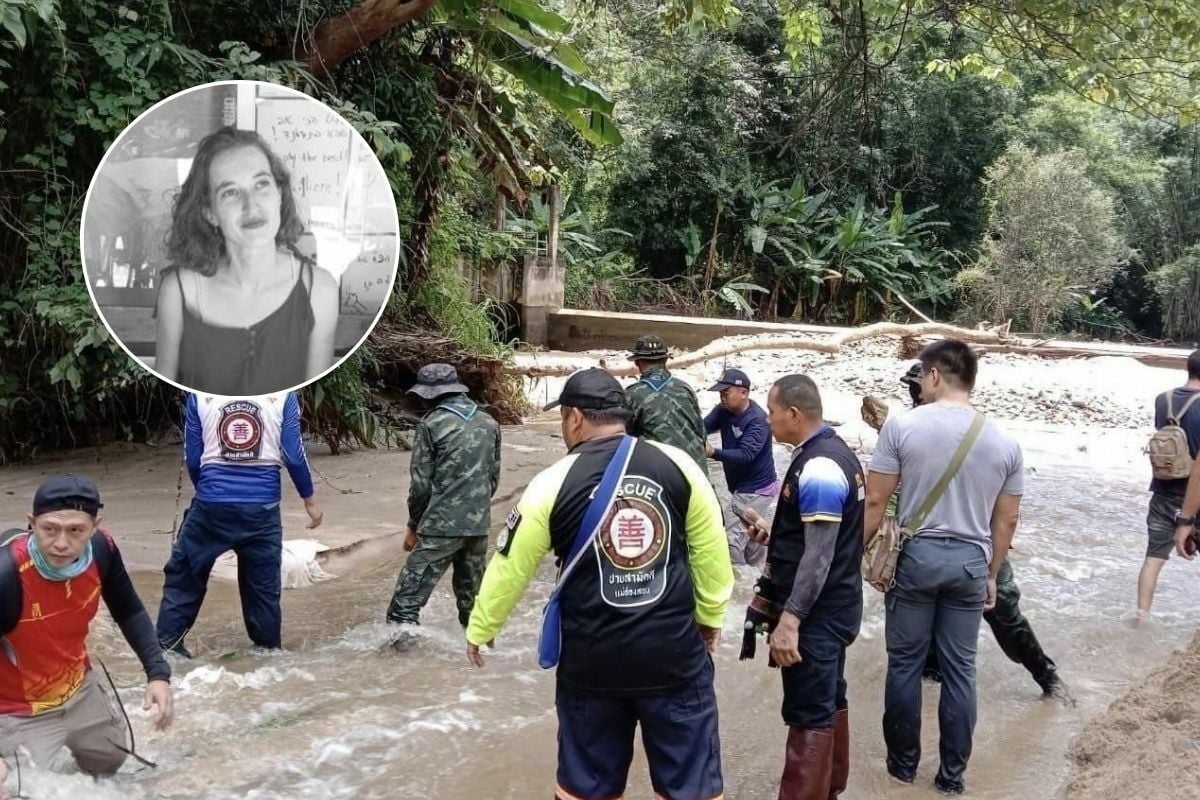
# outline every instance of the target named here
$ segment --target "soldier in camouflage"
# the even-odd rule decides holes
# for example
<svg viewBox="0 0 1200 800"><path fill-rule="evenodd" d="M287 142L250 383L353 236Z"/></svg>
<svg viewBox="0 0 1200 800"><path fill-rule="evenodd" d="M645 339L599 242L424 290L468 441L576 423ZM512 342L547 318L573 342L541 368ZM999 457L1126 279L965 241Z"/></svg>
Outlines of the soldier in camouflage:
<svg viewBox="0 0 1200 800"><path fill-rule="evenodd" d="M656 335L645 335L636 341L629 357L639 369L640 375L639 381L626 389L627 403L631 413L627 428L629 434L677 447L689 455L707 476L707 461L704 448L705 432L696 394L686 383L671 376L667 368L668 350L662 338Z"/></svg>
<svg viewBox="0 0 1200 800"><path fill-rule="evenodd" d="M398 579L387 613L388 622L419 624L419 614L443 574L451 567L460 624L467 625L486 565L491 499L498 485L500 472L501 437L498 423L466 395L467 387L460 383L455 368L447 364L430 364L421 368L411 393L421 398L429 410L417 426L414 436L408 504L409 518L404 548L411 553Z"/></svg>

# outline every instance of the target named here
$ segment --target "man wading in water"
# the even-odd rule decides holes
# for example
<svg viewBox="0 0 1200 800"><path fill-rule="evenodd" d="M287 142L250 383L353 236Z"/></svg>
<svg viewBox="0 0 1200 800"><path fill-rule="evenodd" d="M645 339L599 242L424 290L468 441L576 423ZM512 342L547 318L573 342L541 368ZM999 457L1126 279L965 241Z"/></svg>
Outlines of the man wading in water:
<svg viewBox="0 0 1200 800"><path fill-rule="evenodd" d="M558 800L610 800L624 795L636 728L640 724L654 792L665 800L710 800L724 795L711 653L716 647L734 580L715 492L694 461L678 448L625 436L628 412L619 382L601 369L589 369L573 374L549 409L560 406L562 433L570 454L535 477L509 517L485 576L467 631L467 658L476 667L485 664L479 648L496 637L546 554L553 551L560 564L560 579L546 612L539 660L544 669L557 665L558 769L555 796Z"/></svg>
<svg viewBox="0 0 1200 800"><path fill-rule="evenodd" d="M771 660L783 669L783 719L788 728L785 765L779 793L780 800L832 800L846 790L849 774L849 717L845 676L846 649L858 635L862 614L862 534L864 515L864 478L860 463L845 442L824 421L820 392L808 376L788 375L777 381L767 397L771 430L776 440L795 447L782 487L770 534L766 568L748 612L742 658L753 656L755 630L760 626L768 627ZM755 519L756 534L765 533L765 520Z"/></svg>
<svg viewBox="0 0 1200 800"><path fill-rule="evenodd" d="M134 588L112 535L99 526L102 504L96 486L86 477L70 474L49 476L35 493L28 531L0 537L0 757L15 767L18 748L28 749L35 765L46 769L60 748L67 747L82 772L99 777L115 774L131 751L125 746L129 731L105 680L92 664L85 641L102 599L142 665L148 681L143 709L156 708L155 727L161 731L171 723L173 711L169 668L158 645L153 625ZM5 761L0 759L0 798L4 798Z"/></svg>
<svg viewBox="0 0 1200 800"><path fill-rule="evenodd" d="M966 343L948 338L931 344L921 352L921 395L926 404L885 422L868 473L867 542L878 531L892 493L902 484L899 520L920 523L900 554L893 587L887 591L885 632L888 660L883 724L889 773L900 782L914 782L921 746L921 676L928 649L935 643L943 676L939 701L940 765L934 786L944 794L961 794L976 721L976 653L982 612L995 607L998 575L1016 528L1024 479L1021 449L1015 440L972 408L970 397L977 373L977 358ZM917 510L933 502L923 519L917 519Z"/></svg>
<svg viewBox="0 0 1200 800"><path fill-rule="evenodd" d="M1025 667L1042 690L1044 696L1057 699L1069 706L1074 706L1074 701L1066 685L1058 674L1056 664L1044 651L1028 620L1024 616L1019 606L1021 594L1009 561L1005 557L997 576L996 606L984 614L984 619L989 625L999 646L1010 660ZM921 364L915 364L899 380L908 387L914 409L921 405ZM886 405L872 397L864 398L864 407L873 406L873 412L869 417L864 411L864 420L878 431L887 419L888 410ZM939 669L936 642L931 642L923 674L926 679L941 683L942 677ZM886 513L895 515L895 495Z"/></svg>
<svg viewBox="0 0 1200 800"><path fill-rule="evenodd" d="M413 440L410 489L408 498L409 518L404 549L411 552L399 576L387 613L388 622L414 625L440 578L451 567L460 625L466 626L483 576L491 521L490 502L500 480L501 435L498 422L467 396L467 387L460 383L456 369L448 364L430 364L419 369L416 385L409 391L423 400L428 411L417 426ZM397 638L392 646L401 651L413 642L408 636Z"/></svg>
<svg viewBox="0 0 1200 800"><path fill-rule="evenodd" d="M749 397L751 382L744 371L729 368L709 390L719 392L720 402L704 419L706 435L721 432L721 448L706 443L707 455L722 464L731 498L726 518L728 543L732 563L740 565L759 565L765 557L766 549L749 535L749 528L743 518L755 514L768 518L779 489L772 452L772 439L766 412Z"/></svg>

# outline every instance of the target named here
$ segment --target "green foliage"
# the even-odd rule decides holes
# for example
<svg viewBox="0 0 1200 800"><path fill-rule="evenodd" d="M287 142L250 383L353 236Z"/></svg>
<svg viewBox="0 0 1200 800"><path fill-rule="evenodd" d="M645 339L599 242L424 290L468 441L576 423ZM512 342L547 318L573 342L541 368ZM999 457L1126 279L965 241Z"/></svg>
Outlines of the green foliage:
<svg viewBox="0 0 1200 800"><path fill-rule="evenodd" d="M1165 332L1175 340L1195 344L1200 343L1200 268L1200 244L1187 249L1181 257L1157 270L1153 276L1153 283L1162 303Z"/></svg>
<svg viewBox="0 0 1200 800"><path fill-rule="evenodd" d="M628 233L616 228L599 229L594 226L587 212L568 196L562 200L562 205L567 211L559 215L558 252L568 268L583 265L588 262L604 258L605 254L603 243L629 237ZM509 232L535 237L544 243L548 241L550 230L550 207L539 195L531 200L526 216L510 216L507 220L507 228Z"/></svg>
<svg viewBox="0 0 1200 800"><path fill-rule="evenodd" d="M994 322L1009 319L1034 331L1045 331L1072 302L1072 291L1088 291L1106 285L1127 253L1116 229L1113 198L1087 176L1087 162L1081 154L1067 151L1039 156L1023 146L1015 146L990 170L989 185L990 220L978 268L960 281Z"/></svg>

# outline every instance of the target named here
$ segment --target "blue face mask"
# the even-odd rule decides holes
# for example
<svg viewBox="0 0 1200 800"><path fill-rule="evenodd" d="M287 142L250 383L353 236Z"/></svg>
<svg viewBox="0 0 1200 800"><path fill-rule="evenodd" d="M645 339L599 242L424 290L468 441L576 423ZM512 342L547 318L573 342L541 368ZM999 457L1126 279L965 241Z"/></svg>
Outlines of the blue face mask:
<svg viewBox="0 0 1200 800"><path fill-rule="evenodd" d="M66 581L79 576L89 568L93 560L93 550L90 536L83 553L72 563L64 567L57 567L51 564L41 552L38 546L36 534L32 532L29 535L28 546L29 552L34 565L39 574L44 578L51 581Z"/></svg>

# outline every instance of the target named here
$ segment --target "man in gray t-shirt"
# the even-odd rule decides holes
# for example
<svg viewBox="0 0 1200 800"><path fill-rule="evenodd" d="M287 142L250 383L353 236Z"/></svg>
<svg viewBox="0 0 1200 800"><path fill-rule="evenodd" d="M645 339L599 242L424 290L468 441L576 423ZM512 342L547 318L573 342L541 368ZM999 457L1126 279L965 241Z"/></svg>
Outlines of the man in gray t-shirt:
<svg viewBox="0 0 1200 800"><path fill-rule="evenodd" d="M997 575L1006 556L1017 524L1023 481L1022 455L1018 443L987 420L960 468L913 538L904 547L896 571L896 584L887 594L885 636L889 658L883 723L889 774L906 783L914 780L920 755L921 675L931 641L936 644L943 677L939 710L941 764L934 784L942 793L961 794L976 718L975 662L982 613L995 605ZM977 357L964 342L945 338L921 352L923 406L886 421L867 478L866 539L877 533L890 497L900 484L899 521L910 520L941 478L977 414L969 402L977 370Z"/></svg>
<svg viewBox="0 0 1200 800"><path fill-rule="evenodd" d="M1024 480L1022 454L1017 441L988 419L948 489L926 518L918 535L953 538L977 544L990 562L992 553L991 516L998 494L1022 496ZM904 477L900 490L899 520L911 519L942 476L954 451L972 423L976 412L970 406L930 403L889 419L882 429L870 466L871 472Z"/></svg>

